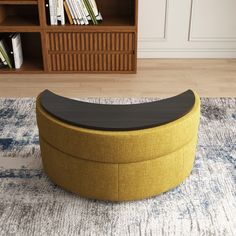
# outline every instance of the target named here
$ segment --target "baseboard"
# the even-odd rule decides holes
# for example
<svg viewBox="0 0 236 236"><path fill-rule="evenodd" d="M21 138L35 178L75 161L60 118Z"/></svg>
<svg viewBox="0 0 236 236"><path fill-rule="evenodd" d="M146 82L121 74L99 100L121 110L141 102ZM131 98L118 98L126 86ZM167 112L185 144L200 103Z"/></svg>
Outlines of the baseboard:
<svg viewBox="0 0 236 236"><path fill-rule="evenodd" d="M149 49L142 49L142 48L138 50L138 58L236 58L236 48L228 49L175 49L153 49L147 48Z"/></svg>

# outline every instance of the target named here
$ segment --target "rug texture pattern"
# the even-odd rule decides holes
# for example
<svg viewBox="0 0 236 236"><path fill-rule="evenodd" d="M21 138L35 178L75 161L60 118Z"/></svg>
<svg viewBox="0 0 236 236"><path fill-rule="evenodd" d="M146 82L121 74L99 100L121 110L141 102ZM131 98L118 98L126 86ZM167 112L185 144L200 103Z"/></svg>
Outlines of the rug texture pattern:
<svg viewBox="0 0 236 236"><path fill-rule="evenodd" d="M74 194L64 191L53 184L46 176L42 168L35 114L35 99L0 99L0 235L18 235L22 236L43 235L83 235L96 235L103 236L107 235L122 236L130 235L134 236L143 235L151 236L162 235L236 235L236 99L202 99L201 120L195 165L189 178L178 187L171 191L146 200L122 203L115 203L84 199ZM87 99L87 101L99 103L115 103L126 104L150 101L154 99Z"/></svg>

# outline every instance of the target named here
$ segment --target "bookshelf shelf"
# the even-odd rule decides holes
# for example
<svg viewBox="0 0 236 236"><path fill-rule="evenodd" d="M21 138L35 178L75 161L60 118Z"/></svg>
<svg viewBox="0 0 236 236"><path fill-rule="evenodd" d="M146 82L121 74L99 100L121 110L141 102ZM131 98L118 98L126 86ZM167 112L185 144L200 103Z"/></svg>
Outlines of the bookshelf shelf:
<svg viewBox="0 0 236 236"><path fill-rule="evenodd" d="M103 17L103 21L96 25L91 24L86 26L70 25L67 18L65 25L51 26L49 18L49 10L46 6L47 0L26 0L22 1L12 0L0 0L0 38L7 33L21 32L22 45L24 62L21 69L0 69L0 73L136 73L137 51L137 19L138 9L137 11L138 0L96 0L99 9Z"/></svg>
<svg viewBox="0 0 236 236"><path fill-rule="evenodd" d="M13 27L23 26L30 27L39 25L39 22L34 17L30 16L19 16L15 15L13 16L8 16L1 22L0 23L0 27L3 26L15 26Z"/></svg>
<svg viewBox="0 0 236 236"><path fill-rule="evenodd" d="M10 5L37 5L38 3L38 1L36 0L26 0L22 1L18 0L0 0L0 5L5 5L3 4Z"/></svg>
<svg viewBox="0 0 236 236"><path fill-rule="evenodd" d="M131 26L129 27L135 26L134 22L132 18L126 16L122 17L114 16L107 16L101 23L100 21L98 25L91 25L93 24L88 25L84 26L86 25L80 26L82 25L72 25L67 22L66 23L64 26L58 25L56 26L46 25L50 28L64 28L69 27L74 29L78 29L78 30L86 28L87 29L96 28L98 29L105 26L115 27L118 26L122 27L125 26Z"/></svg>
<svg viewBox="0 0 236 236"><path fill-rule="evenodd" d="M27 59L29 60L25 59L23 64L21 68L19 69L11 69L5 68L1 69L1 73L32 73L43 72L43 68L42 64L38 63L38 61L37 60Z"/></svg>

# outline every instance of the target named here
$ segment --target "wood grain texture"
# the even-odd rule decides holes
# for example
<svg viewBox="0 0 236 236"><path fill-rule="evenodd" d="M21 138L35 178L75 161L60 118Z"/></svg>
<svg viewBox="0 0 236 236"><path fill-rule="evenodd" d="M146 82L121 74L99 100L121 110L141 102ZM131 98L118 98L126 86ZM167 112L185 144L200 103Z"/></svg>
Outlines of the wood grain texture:
<svg viewBox="0 0 236 236"><path fill-rule="evenodd" d="M49 71L64 71L76 72L80 71L87 72L130 72L135 71L135 34L130 32L85 32L81 33L75 32L51 32L47 34L48 49ZM54 57L60 57L60 60L55 61Z"/></svg>
<svg viewBox="0 0 236 236"><path fill-rule="evenodd" d="M81 97L169 97L180 93L188 89L193 89L202 97L236 97L236 60L178 60L144 59L138 61L138 73L134 75L126 74L121 75L109 74L67 74L63 75L57 74L17 74L4 74L0 75L0 97L35 97L45 89L49 89L63 96L76 98ZM84 54L74 54L73 57L84 57ZM82 67L86 65L82 63L74 66ZM57 60L54 54L53 60ZM98 56L96 54L95 58L97 61ZM107 63L109 58L105 58Z"/></svg>
<svg viewBox="0 0 236 236"><path fill-rule="evenodd" d="M37 5L38 3L38 1L36 0L0 0L0 4L3 5L17 5L15 4L20 5Z"/></svg>

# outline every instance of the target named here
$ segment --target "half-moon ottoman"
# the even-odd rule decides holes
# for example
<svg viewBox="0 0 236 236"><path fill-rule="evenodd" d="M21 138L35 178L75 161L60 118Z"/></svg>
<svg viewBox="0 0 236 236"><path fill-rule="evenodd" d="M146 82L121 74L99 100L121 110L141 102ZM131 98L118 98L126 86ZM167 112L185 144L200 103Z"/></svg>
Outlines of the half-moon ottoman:
<svg viewBox="0 0 236 236"><path fill-rule="evenodd" d="M190 173L194 163L200 112L200 100L197 94L189 90L177 96L154 102L132 105L104 105L81 102L59 96L45 89L37 98L36 109L42 159L45 172L54 183L67 190L88 198L115 201L136 200L151 197L167 191L179 185Z"/></svg>

